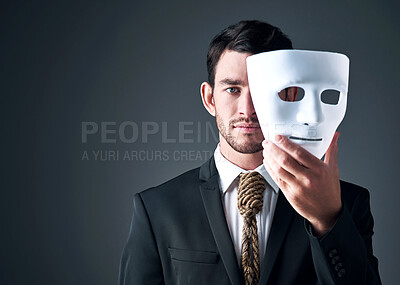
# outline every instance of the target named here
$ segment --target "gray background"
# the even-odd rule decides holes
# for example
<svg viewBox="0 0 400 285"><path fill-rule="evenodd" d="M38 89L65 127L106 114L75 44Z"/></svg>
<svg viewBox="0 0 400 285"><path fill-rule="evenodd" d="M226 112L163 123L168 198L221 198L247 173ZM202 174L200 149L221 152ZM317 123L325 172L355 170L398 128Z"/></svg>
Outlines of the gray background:
<svg viewBox="0 0 400 285"><path fill-rule="evenodd" d="M16 1L1 8L1 62L2 150L3 156L1 185L1 284L116 284L120 255L129 230L133 194L148 187L153 186L202 163L210 155L202 155L197 159L183 157L184 151L213 151L217 141L211 136L207 141L204 129L207 124L215 125L213 119L201 105L198 86L206 79L205 55L211 38L224 27L242 19L261 19L278 26L291 37L296 48L344 52L351 60L348 112L340 128L341 133L339 161L341 177L370 189L372 210L375 220L374 251L380 262L380 271L384 284L400 284L399 261L399 195L398 187L399 95L398 91L400 36L399 6L393 1L284 1L183 1L106 1L82 2L60 1L48 2ZM161 130L144 141L141 131L143 122L167 123L167 137L179 139L179 122L187 122L185 138L192 138L193 142L165 143ZM107 134L117 142L105 143L99 132L82 142L81 123L88 122L113 122L109 129L117 129L116 134ZM122 143L117 128L125 121L135 122L139 128L138 139L135 143ZM111 151L120 151L119 159L95 160L91 151ZM150 156L145 160L122 160L125 151L141 151ZM169 155L161 160L151 158L155 151L164 151ZM89 160L82 160L82 153L88 150ZM126 136L135 134L127 128Z"/></svg>

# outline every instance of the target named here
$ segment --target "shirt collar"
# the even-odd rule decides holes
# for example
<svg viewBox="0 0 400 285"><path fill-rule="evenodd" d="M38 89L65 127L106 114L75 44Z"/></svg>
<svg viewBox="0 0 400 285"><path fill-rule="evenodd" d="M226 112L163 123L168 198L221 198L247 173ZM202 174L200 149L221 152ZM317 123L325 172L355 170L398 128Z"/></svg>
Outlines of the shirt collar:
<svg viewBox="0 0 400 285"><path fill-rule="evenodd" d="M225 158L221 153L219 147L219 143L215 149L214 156L215 163L219 174L220 180L219 178L222 193L225 193L234 180L237 178L240 173L245 173L253 171L258 171L277 194L279 190L279 186L275 183L266 170L263 164L259 165L258 167L253 170L245 170L234 164Z"/></svg>

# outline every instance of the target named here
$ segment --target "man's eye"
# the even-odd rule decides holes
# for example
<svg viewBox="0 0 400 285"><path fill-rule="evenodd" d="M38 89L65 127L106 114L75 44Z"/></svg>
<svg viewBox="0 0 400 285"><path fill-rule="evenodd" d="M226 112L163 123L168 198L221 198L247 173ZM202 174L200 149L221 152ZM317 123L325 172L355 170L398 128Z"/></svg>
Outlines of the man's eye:
<svg viewBox="0 0 400 285"><path fill-rule="evenodd" d="M239 89L235 87L230 87L226 89L227 92L232 94L240 92L239 91Z"/></svg>

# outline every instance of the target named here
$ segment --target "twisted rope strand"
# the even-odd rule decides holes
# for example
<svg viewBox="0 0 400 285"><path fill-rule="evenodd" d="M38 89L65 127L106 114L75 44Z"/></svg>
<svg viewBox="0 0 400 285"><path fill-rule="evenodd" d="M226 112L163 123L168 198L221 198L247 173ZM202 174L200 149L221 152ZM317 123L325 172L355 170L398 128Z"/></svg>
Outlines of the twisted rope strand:
<svg viewBox="0 0 400 285"><path fill-rule="evenodd" d="M240 213L243 217L244 221L242 232L242 252L241 261L245 282L246 285L253 285L258 284L260 273L260 262L258 240L258 232L257 227L256 214L260 212L263 206L263 193L266 187L265 185L265 181L262 175L257 172L251 172L249 173L244 173L240 174L238 193L238 208Z"/></svg>

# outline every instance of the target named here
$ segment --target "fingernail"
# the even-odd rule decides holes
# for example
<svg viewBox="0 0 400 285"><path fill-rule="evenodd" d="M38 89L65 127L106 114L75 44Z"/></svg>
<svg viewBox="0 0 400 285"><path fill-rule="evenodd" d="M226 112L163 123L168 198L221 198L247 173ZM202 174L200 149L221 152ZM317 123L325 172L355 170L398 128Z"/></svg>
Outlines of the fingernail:
<svg viewBox="0 0 400 285"><path fill-rule="evenodd" d="M280 135L276 135L275 138L275 142L280 143L283 137Z"/></svg>

